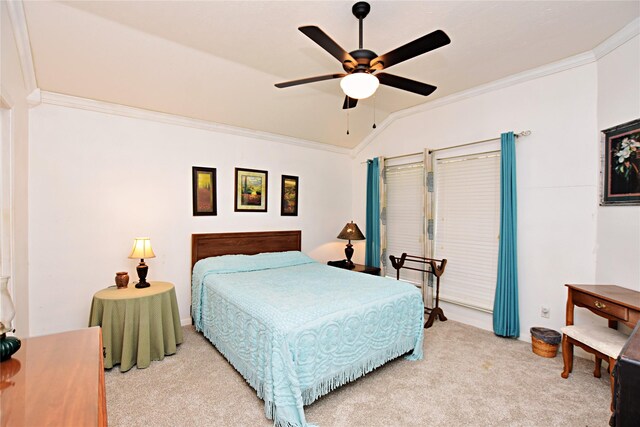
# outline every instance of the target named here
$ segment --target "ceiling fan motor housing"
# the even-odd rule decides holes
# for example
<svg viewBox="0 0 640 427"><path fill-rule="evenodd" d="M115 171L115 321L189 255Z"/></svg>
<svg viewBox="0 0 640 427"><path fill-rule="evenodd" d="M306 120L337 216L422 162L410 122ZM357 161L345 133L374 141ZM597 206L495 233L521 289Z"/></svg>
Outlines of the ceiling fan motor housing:
<svg viewBox="0 0 640 427"><path fill-rule="evenodd" d="M379 56L374 52L367 49L359 49L353 51L349 53L357 62L357 66L355 66L349 61L343 62L343 66L344 70L348 72L361 71L369 71L369 65L372 60Z"/></svg>

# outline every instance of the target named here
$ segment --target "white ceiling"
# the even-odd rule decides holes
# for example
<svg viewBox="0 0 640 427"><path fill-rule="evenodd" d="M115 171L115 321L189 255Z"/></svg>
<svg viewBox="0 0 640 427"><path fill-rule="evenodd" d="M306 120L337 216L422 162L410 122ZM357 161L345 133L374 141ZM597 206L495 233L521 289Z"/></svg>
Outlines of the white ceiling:
<svg viewBox="0 0 640 427"><path fill-rule="evenodd" d="M362 141L372 130L374 98L363 100L350 113L350 134L346 136L347 114L342 109L343 96L337 79L283 89L273 87L277 82L343 71L336 60L296 29L303 25L317 25L348 51L358 48L358 22L351 12L352 1L122 1L24 2L38 87L43 90L126 105L350 148ZM395 66L388 72L439 86L429 98L382 86L375 97L375 113L378 124L391 113L590 50L640 15L640 1L621 1L371 1L371 12L364 22L364 47L381 54L439 28L450 36L452 44Z"/></svg>

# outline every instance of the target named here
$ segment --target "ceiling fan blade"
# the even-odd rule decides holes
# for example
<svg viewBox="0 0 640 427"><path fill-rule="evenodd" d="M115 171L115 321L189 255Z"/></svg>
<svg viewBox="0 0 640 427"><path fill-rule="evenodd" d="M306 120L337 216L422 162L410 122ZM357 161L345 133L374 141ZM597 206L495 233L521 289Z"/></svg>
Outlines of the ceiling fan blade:
<svg viewBox="0 0 640 427"><path fill-rule="evenodd" d="M321 76L312 77L284 82L275 84L276 87L280 88L284 88L292 86L298 85L327 80L338 78L346 76L346 74L342 73L338 73L334 74L330 74Z"/></svg>
<svg viewBox="0 0 640 427"><path fill-rule="evenodd" d="M403 90L419 94L424 96L428 96L436 90L436 87L431 85L409 79L395 75L386 73L378 73L376 76L381 84L397 88Z"/></svg>
<svg viewBox="0 0 640 427"><path fill-rule="evenodd" d="M370 61L370 66L377 70L385 69L397 64L446 45L451 42L450 38L442 30L437 30L397 48ZM382 63L381 67L379 63Z"/></svg>
<svg viewBox="0 0 640 427"><path fill-rule="evenodd" d="M356 107L358 100L358 99L351 98L347 96L345 96L345 98L342 109L351 109Z"/></svg>
<svg viewBox="0 0 640 427"><path fill-rule="evenodd" d="M342 63L348 62L352 62L355 66L357 63L354 58L333 40L317 26L304 26L299 28L299 30L306 35L321 47L337 59Z"/></svg>

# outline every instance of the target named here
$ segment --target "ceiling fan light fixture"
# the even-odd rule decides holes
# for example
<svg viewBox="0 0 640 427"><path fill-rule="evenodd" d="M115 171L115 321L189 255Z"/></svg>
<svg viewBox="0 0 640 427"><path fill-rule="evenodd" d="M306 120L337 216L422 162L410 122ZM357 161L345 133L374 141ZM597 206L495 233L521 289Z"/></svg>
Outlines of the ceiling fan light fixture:
<svg viewBox="0 0 640 427"><path fill-rule="evenodd" d="M340 85L346 96L353 99L364 99L373 95L376 91L379 85L379 82L378 78L371 74L366 72L356 72L346 76L341 80Z"/></svg>

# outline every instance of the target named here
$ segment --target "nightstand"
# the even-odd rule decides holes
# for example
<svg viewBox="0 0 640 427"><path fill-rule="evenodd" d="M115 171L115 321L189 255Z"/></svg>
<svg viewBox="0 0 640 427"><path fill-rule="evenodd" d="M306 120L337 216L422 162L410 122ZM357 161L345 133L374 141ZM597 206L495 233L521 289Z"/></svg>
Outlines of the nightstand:
<svg viewBox="0 0 640 427"><path fill-rule="evenodd" d="M152 281L150 287L138 289L132 286L124 289L118 289L114 286L101 290L94 295L91 310L89 326L102 326L104 352L104 367L108 369L120 363L120 371L125 372L135 365L139 368L149 367L151 360L162 360L165 356L176 353L176 346L183 342L183 337L174 285L168 282L160 282Z"/></svg>
<svg viewBox="0 0 640 427"><path fill-rule="evenodd" d="M380 274L380 268L378 267L369 266L358 264L353 264L356 266L352 269L349 269L350 271L357 272L379 276ZM339 268L348 269L339 264L334 262L335 264L328 263L328 265L330 265Z"/></svg>

